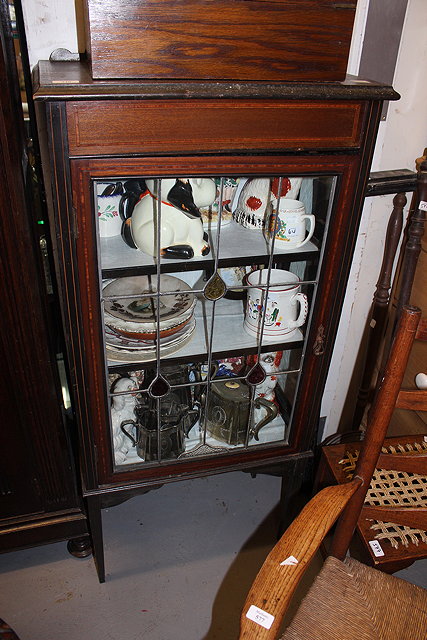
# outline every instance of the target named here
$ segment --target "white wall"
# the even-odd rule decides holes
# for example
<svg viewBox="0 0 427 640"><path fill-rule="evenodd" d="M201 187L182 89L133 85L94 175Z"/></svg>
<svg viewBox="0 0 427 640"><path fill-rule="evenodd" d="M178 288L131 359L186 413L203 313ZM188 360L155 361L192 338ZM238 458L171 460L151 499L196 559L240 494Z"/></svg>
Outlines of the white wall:
<svg viewBox="0 0 427 640"><path fill-rule="evenodd" d="M61 47L68 49L72 52L78 52L75 0L22 0L22 6L25 22L29 56L31 66L35 65L38 60L47 60L53 50Z"/></svg>
<svg viewBox="0 0 427 640"><path fill-rule="evenodd" d="M393 196L381 196L367 199L364 209L341 321L322 404L321 415L327 417L325 435L336 433L362 334L371 305L381 263L386 228L391 210ZM427 87L427 42L425 35L427 28L427 0L409 0L393 85L401 96L399 101L390 103L386 121L381 123L372 167L372 171L407 168L415 171L415 158L420 157L427 144L427 117L426 113Z"/></svg>
<svg viewBox="0 0 427 640"><path fill-rule="evenodd" d="M339 422L363 329L368 315L382 258L383 241L391 207L392 195L367 199L365 205L334 353L322 403L321 415L327 417L325 435L335 432ZM421 155L427 143L427 120L425 106L427 102L427 0L409 0L393 86L402 96L401 100L390 104L386 122L381 123L372 170L381 170L405 168L414 169L414 160ZM52 50L63 46L73 52L78 52L75 0L22 0L27 33L30 61L33 66L39 59L48 59ZM348 67L349 73L357 74L359 60L369 0L359 0Z"/></svg>

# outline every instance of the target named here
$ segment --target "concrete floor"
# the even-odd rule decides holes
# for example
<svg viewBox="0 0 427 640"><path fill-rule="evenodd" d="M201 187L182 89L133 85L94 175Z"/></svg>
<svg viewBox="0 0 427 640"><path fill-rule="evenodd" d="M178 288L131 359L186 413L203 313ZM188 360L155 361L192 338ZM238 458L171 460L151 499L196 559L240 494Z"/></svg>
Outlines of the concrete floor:
<svg viewBox="0 0 427 640"><path fill-rule="evenodd" d="M279 478L259 475L254 479L246 473L232 473L208 478L172 484L103 511L107 582L99 585L92 558L79 560L68 555L65 542L4 554L0 558L1 589L0 594L0 615L16 632L21 640L173 640L234 640L237 636L240 611L252 580L275 539L277 516L275 509L280 493ZM421 561L400 574L405 578L427 588L427 561Z"/></svg>

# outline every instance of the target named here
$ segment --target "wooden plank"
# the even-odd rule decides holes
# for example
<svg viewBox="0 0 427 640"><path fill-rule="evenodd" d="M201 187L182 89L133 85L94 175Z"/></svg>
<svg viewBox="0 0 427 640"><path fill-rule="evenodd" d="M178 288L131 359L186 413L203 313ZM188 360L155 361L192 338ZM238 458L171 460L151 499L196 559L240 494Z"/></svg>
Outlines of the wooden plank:
<svg viewBox="0 0 427 640"><path fill-rule="evenodd" d="M355 0L337 3L331 0L148 0L144 2L137 0L86 0L87 32L87 50L90 54L93 78L119 78L261 80L283 81L288 80L342 80L345 76L356 5Z"/></svg>

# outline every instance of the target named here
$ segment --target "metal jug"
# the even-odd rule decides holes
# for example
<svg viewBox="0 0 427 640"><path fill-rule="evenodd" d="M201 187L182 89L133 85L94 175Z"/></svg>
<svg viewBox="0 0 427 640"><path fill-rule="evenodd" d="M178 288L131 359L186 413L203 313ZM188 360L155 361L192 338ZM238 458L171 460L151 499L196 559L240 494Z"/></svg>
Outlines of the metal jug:
<svg viewBox="0 0 427 640"><path fill-rule="evenodd" d="M245 444L250 412L250 388L242 380L229 379L221 382L213 382L210 389L206 411L206 429L216 439L231 445ZM259 409L263 406L266 410L266 415L255 424L249 427L249 439L253 437L258 441L260 429L270 422L277 416L278 410L274 403L264 398L255 398L254 403L254 408Z"/></svg>
<svg viewBox="0 0 427 640"><path fill-rule="evenodd" d="M157 402L147 397L146 402L135 407L136 420L127 420L122 422L120 426L121 430L131 441L137 451L137 455L145 461L177 458L185 449L185 441L186 431L193 419L197 420L198 410L190 410L188 406L180 403L180 398L172 391L160 402L160 438L158 437ZM159 438L160 440L160 453L159 450ZM131 427L133 432L127 428Z"/></svg>

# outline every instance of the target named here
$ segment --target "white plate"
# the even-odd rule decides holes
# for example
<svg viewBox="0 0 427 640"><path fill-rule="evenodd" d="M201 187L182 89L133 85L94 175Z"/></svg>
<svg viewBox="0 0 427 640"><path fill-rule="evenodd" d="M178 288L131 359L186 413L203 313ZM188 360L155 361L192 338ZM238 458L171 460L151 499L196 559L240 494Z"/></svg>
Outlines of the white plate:
<svg viewBox="0 0 427 640"><path fill-rule="evenodd" d="M112 297L104 302L105 311L115 317L127 322L140 324L144 332L148 327L153 329L157 318L157 303L155 295L157 291L157 276L134 276L119 278L108 284L103 290L104 297ZM161 275L160 282L160 291L172 294L160 296L159 315L158 320L162 323L166 324L189 311L195 305L195 297L190 287L183 281L173 276L167 275ZM123 298L123 296L134 296L129 298Z"/></svg>
<svg viewBox="0 0 427 640"><path fill-rule="evenodd" d="M155 340L142 340L134 338L130 338L122 335L113 328L107 325L105 327L105 341L108 346L118 350L122 350L131 351L135 350L144 351L149 351L155 349ZM168 346L180 341L184 337L191 331L196 320L192 318L187 325L175 333L164 338L160 338L160 343L161 347Z"/></svg>
<svg viewBox="0 0 427 640"><path fill-rule="evenodd" d="M107 345L106 346L106 354L108 360L119 363L128 363L147 362L156 360L156 351L155 347L149 351L143 351L133 350L128 352L122 349L116 349ZM160 357L166 357L172 355L178 351L190 341L194 333L195 327L195 320L189 327L188 333L182 337L182 340L176 343L162 347L160 347Z"/></svg>

